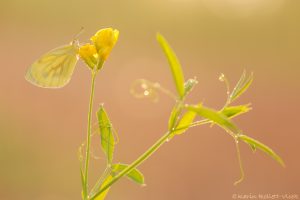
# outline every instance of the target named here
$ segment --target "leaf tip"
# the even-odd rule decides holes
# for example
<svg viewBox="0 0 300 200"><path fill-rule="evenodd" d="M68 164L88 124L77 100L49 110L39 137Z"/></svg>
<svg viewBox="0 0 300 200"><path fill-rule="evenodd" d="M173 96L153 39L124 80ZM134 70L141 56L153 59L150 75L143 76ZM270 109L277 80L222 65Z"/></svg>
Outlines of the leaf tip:
<svg viewBox="0 0 300 200"><path fill-rule="evenodd" d="M165 39L164 38L160 32L157 32L156 34L156 38L159 42L161 39Z"/></svg>

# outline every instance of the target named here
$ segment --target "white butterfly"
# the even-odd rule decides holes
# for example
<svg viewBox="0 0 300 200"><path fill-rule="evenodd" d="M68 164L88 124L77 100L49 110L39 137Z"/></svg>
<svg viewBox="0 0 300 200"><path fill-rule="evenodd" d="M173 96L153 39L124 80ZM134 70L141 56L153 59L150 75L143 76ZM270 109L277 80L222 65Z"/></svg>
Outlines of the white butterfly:
<svg viewBox="0 0 300 200"><path fill-rule="evenodd" d="M59 88L65 86L70 80L76 64L78 60L78 56L77 56L79 45L77 40L75 40L68 45L67 45L56 48L43 55L30 66L26 73L25 78L31 83L37 86L47 88Z"/></svg>

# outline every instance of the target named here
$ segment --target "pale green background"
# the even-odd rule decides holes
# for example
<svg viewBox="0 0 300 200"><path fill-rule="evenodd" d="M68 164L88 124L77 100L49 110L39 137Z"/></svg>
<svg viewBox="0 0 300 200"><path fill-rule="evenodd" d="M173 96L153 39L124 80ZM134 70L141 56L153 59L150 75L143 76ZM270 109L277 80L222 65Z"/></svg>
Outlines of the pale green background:
<svg viewBox="0 0 300 200"><path fill-rule="evenodd" d="M186 78L197 76L199 83L188 102L195 103L202 101L208 106L220 108L225 100L225 86L217 80L220 73L225 73L232 83L236 82L244 69L254 72L255 80L249 90L237 103L251 102L254 108L252 112L237 119L237 124L248 134L270 146L285 160L287 167L283 169L274 161L261 152L254 153L244 144L241 148L246 176L244 182L234 188L233 183L239 176L238 164L233 141L225 132L216 127L210 128L206 126L191 129L187 134L177 137L166 145L140 167L146 178L147 187L140 187L124 179L117 183L110 192L107 200L221 200L231 200L233 194L296 194L300 197L299 127L300 97L299 93L300 85L299 77L300 55L300 2L296 0L178 0L122 0L77 0L73 1L43 0L1 0L0 5L0 68L0 200L80 200L80 184L79 165L77 159L77 149L85 138L90 78L89 70L80 62L69 85L60 90L48 90L35 87L25 81L24 76L27 67L43 53L57 46L68 43L83 25L86 30L79 39L84 42L100 28L111 26L120 30L120 37L117 45L104 68L97 78L95 105L103 102L120 137L120 142L117 146L115 160L129 163L143 152L166 131L168 116L173 104L172 100L162 95L158 103L133 98L129 92L130 85L136 78L145 78L158 82L175 92L170 71L166 61L155 39L156 31L161 32L171 43L182 63ZM102 159L92 161L93 170L92 174L99 175L103 168L105 161L99 147L99 142L95 136L93 153Z"/></svg>

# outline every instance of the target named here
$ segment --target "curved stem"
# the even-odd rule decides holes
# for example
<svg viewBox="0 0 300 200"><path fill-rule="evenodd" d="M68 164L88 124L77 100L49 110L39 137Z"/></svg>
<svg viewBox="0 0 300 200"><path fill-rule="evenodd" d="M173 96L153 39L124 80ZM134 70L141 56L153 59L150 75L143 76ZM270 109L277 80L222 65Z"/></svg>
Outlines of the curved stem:
<svg viewBox="0 0 300 200"><path fill-rule="evenodd" d="M89 198L91 200L93 200L99 195L106 190L113 184L129 172L134 168L138 166L144 161L148 158L163 144L168 141L169 136L171 132L168 132L165 134L154 144L143 154L136 160L122 171L112 179L109 183L105 185L96 193Z"/></svg>
<svg viewBox="0 0 300 200"><path fill-rule="evenodd" d="M95 84L96 72L94 71L92 71L92 77L91 90L89 104L88 120L87 133L87 145L86 149L85 166L85 186L84 190L85 189L84 193L85 199L87 199L88 189L88 175L89 167L90 155L91 137L92 116L93 101L94 97Z"/></svg>

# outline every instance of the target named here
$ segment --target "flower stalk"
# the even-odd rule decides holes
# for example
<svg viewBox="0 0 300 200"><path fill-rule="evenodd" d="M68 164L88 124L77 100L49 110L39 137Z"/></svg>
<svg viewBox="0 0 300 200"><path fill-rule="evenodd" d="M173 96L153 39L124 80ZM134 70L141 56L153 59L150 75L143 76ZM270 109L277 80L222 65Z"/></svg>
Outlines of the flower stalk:
<svg viewBox="0 0 300 200"><path fill-rule="evenodd" d="M84 174L85 180L85 190L87 191L84 191L85 197L84 196L85 200L87 198L88 190L88 177L89 167L90 155L91 137L92 116L93 104L93 103L95 87L96 72L94 70L92 73L92 77L91 88L89 104L88 119L87 136L87 143L85 161L85 176Z"/></svg>

